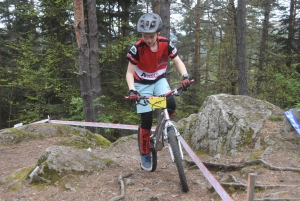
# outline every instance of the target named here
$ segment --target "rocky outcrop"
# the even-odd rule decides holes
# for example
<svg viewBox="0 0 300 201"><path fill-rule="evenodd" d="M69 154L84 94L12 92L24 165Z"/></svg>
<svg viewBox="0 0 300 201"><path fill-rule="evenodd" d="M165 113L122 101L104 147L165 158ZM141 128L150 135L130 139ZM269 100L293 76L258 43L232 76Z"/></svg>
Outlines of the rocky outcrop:
<svg viewBox="0 0 300 201"><path fill-rule="evenodd" d="M98 172L103 170L108 167L114 167L118 165L115 162L109 159L103 159L98 157L92 152L87 149L77 149L73 147L59 146L52 146L47 148L39 159L37 165L37 171L31 175L33 182L40 182L40 181L52 183L58 182L67 176L71 174L76 175L88 173Z"/></svg>
<svg viewBox="0 0 300 201"><path fill-rule="evenodd" d="M188 140L192 148L196 150L214 155L219 154L233 155L237 154L242 147L253 142L253 141L262 128L266 119L272 115L275 110L280 110L278 107L268 102L252 98L248 96L220 94L207 97L198 114L193 114L187 118L179 121L178 126L184 138Z"/></svg>
<svg viewBox="0 0 300 201"><path fill-rule="evenodd" d="M66 125L54 124L42 123L37 124L30 124L14 128L0 130L0 144L16 144L23 141L27 141L37 139L41 139L55 137L71 137L62 143L62 145L75 146L78 148L85 148L98 146L109 147L111 143L107 139L98 134L94 134L87 130L83 128Z"/></svg>

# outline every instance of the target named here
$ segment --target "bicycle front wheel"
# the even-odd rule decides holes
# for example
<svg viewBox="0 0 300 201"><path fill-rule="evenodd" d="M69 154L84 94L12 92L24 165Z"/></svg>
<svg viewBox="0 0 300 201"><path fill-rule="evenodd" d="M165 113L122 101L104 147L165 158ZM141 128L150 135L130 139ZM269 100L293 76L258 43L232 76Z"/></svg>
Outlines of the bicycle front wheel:
<svg viewBox="0 0 300 201"><path fill-rule="evenodd" d="M172 128L167 132L169 142L171 147L174 158L174 161L176 165L178 172L182 188L183 192L187 192L189 190L183 166L182 161L181 153L180 153L178 141L175 134L175 130L176 129Z"/></svg>

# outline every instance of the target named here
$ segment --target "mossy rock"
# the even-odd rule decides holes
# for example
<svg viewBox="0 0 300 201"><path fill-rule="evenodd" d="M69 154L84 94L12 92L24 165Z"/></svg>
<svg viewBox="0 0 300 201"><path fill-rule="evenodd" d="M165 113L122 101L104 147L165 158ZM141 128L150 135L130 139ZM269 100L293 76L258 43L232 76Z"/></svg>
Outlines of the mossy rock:
<svg viewBox="0 0 300 201"><path fill-rule="evenodd" d="M98 134L94 134L87 130L87 129L75 127L67 125L54 124L42 123L37 124L32 124L21 126L21 127L5 129L0 131L0 144L6 145L9 144L14 144L19 143L23 141L27 141L31 140L48 138L55 137L71 137L71 138L60 143L63 145L73 146L79 148L84 148L100 146L106 148L110 147L110 141Z"/></svg>
<svg viewBox="0 0 300 201"><path fill-rule="evenodd" d="M133 135L122 137L118 139L118 140L111 144L111 146L113 146L114 147L119 145L120 144L125 142L129 140L137 140L137 134L133 134Z"/></svg>
<svg viewBox="0 0 300 201"><path fill-rule="evenodd" d="M24 181L29 178L29 175L33 169L33 167L32 166L28 166L20 169L14 172L8 176L2 179L0 183L0 185L7 185L7 189L11 191L16 191L17 193L20 189Z"/></svg>

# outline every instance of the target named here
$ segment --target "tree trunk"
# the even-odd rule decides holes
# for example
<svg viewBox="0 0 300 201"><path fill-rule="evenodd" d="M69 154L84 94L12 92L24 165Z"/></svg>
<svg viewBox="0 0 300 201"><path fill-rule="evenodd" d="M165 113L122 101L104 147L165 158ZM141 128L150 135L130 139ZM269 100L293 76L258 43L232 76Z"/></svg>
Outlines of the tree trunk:
<svg viewBox="0 0 300 201"><path fill-rule="evenodd" d="M121 36L124 37L128 36L130 35L129 20L130 16L130 12L131 0L123 0L122 3L122 8L123 12L121 20Z"/></svg>
<svg viewBox="0 0 300 201"><path fill-rule="evenodd" d="M160 35L161 35L167 38L170 38L170 0L154 0L154 12L160 15L162 19L163 25L162 29L160 33ZM167 69L167 80L170 81L170 74L168 73L170 70L170 64L168 64Z"/></svg>
<svg viewBox="0 0 300 201"><path fill-rule="evenodd" d="M256 87L256 95L259 95L261 92L261 84L263 80L263 76L264 72L263 66L265 61L265 57L267 42L269 26L269 17L271 8L271 4L273 0L264 0L264 9L265 9L264 13L264 17L262 33L261 41L260 46L259 62L258 67L258 71Z"/></svg>
<svg viewBox="0 0 300 201"><path fill-rule="evenodd" d="M198 87L200 82L200 76L199 74L201 65L200 62L200 43L201 45L200 38L200 22L201 16L200 11L201 13L200 4L200 0L197 0L197 3L195 7L196 9L196 18L195 37L195 59L195 63L193 67L193 73L192 77L196 80L195 81L194 85L197 86L192 88L193 92L192 92L197 98ZM198 101L196 98L195 99L194 97L192 105L196 105Z"/></svg>
<svg viewBox="0 0 300 201"><path fill-rule="evenodd" d="M98 28L96 10L96 0L87 0L88 21L89 33L89 56L91 75L91 79L92 95L94 107L95 117L97 121L101 114L101 93L100 72L99 60L98 47Z"/></svg>
<svg viewBox="0 0 300 201"><path fill-rule="evenodd" d="M236 60L237 64L238 74L238 87L239 95L248 95L248 84L247 79L246 58L246 0L238 0L237 13L237 22L236 33L237 53Z"/></svg>
<svg viewBox="0 0 300 201"><path fill-rule="evenodd" d="M95 117L93 103L91 85L90 81L89 60L89 49L87 39L85 33L84 15L83 10L83 1L79 0L74 0L74 5L75 27L75 31L78 48L78 57L79 73L80 83L81 95L83 102L83 108L85 119L88 122L93 122L95 121ZM90 131L95 133L96 129L93 127L87 127Z"/></svg>
<svg viewBox="0 0 300 201"><path fill-rule="evenodd" d="M295 33L295 0L291 0L290 3L290 13L288 23L288 31L287 48L287 59L286 64L289 68L291 65L292 61L293 45L292 46Z"/></svg>

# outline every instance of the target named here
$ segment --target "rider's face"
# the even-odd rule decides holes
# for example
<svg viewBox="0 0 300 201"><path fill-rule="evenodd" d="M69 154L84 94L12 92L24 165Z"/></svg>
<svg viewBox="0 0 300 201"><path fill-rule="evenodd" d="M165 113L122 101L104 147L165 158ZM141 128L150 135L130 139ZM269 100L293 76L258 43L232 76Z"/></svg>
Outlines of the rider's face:
<svg viewBox="0 0 300 201"><path fill-rule="evenodd" d="M156 44L158 33L142 33L142 36L144 40L149 47L152 47Z"/></svg>

